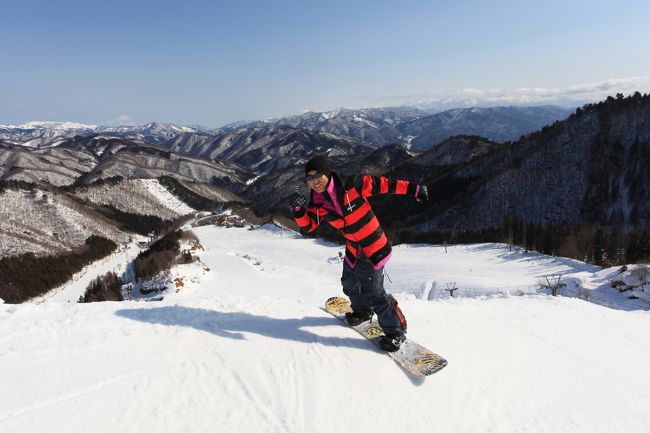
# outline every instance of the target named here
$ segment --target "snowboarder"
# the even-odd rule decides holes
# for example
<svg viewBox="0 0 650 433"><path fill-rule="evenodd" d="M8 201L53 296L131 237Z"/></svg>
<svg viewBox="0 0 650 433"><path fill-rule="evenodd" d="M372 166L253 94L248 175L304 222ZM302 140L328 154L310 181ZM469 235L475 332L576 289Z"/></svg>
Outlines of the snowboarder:
<svg viewBox="0 0 650 433"><path fill-rule="evenodd" d="M289 199L290 209L303 235L313 232L323 221L327 221L330 225L341 232L346 239L346 249L341 280L343 291L350 299L352 312L346 314L346 320L352 326L356 326L372 318L373 312L377 314L379 325L385 334L380 341L380 346L387 351L397 351L404 341L407 328L406 320L394 297L386 293L384 287L384 267L392 255L391 246L366 198L376 194L396 194L411 195L420 201L429 199L426 185L418 185L405 180L395 180L385 177L362 175L347 177L341 177L331 170L330 163L325 155L318 155L309 160L305 166L306 181L311 190L309 203L305 209L307 199L298 192L293 193Z"/></svg>

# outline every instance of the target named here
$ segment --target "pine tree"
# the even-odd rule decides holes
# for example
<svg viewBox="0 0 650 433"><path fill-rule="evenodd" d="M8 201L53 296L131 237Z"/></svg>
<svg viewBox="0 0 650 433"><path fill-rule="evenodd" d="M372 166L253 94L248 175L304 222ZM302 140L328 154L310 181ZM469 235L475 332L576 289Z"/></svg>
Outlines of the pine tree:
<svg viewBox="0 0 650 433"><path fill-rule="evenodd" d="M598 228L595 235L592 256L595 264L599 266L603 266L603 255L605 247L605 243L604 234L602 228Z"/></svg>
<svg viewBox="0 0 650 433"><path fill-rule="evenodd" d="M534 250L535 244L536 229L534 224L531 223L526 225L525 238L525 246L526 252L530 252Z"/></svg>
<svg viewBox="0 0 650 433"><path fill-rule="evenodd" d="M542 250L544 254L550 255L554 255L554 249L555 239L554 241L555 232L554 227L550 226L545 229L544 237L543 246Z"/></svg>

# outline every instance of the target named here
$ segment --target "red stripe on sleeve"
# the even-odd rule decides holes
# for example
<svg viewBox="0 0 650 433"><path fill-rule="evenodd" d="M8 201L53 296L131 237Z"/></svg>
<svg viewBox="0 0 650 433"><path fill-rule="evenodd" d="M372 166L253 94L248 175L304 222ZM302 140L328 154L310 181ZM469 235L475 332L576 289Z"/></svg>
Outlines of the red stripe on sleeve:
<svg viewBox="0 0 650 433"><path fill-rule="evenodd" d="M406 194L409 183L408 181L402 180L398 180L396 183L396 194Z"/></svg>
<svg viewBox="0 0 650 433"><path fill-rule="evenodd" d="M389 179L385 177L381 177L380 180L380 192L381 194L385 194L388 193L389 189Z"/></svg>
<svg viewBox="0 0 650 433"><path fill-rule="evenodd" d="M372 178L373 177L365 175L363 181L362 194L363 198L372 196L372 187L373 183Z"/></svg>
<svg viewBox="0 0 650 433"><path fill-rule="evenodd" d="M311 220L307 213L306 213L301 217L296 219L297 224L301 227L305 227L309 225L311 221Z"/></svg>
<svg viewBox="0 0 650 433"><path fill-rule="evenodd" d="M328 221L331 226L338 229L342 229L343 228L345 224L343 219L335 219L337 220Z"/></svg>

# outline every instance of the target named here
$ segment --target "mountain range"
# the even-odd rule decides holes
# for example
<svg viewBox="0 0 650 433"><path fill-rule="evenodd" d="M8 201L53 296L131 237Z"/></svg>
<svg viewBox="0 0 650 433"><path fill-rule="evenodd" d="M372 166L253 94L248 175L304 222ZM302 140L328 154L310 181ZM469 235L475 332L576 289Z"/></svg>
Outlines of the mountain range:
<svg viewBox="0 0 650 433"><path fill-rule="evenodd" d="M452 136L461 135L478 135L489 139L493 141L502 142L515 140L526 134L537 130L556 121L565 119L574 110L569 110L555 106L540 106L536 107L501 107L483 108L477 107L453 109L425 117L416 119L402 123L399 128L404 136L414 137L410 141L414 149L426 149Z"/></svg>
<svg viewBox="0 0 650 433"><path fill-rule="evenodd" d="M20 199L37 208L41 195L68 197L60 202L81 203L86 209L107 207L131 214L156 215L156 205L121 204L130 201L121 190L137 190L143 204L162 187L195 210L226 202L246 202L257 214L276 213L287 215L285 200L297 187L307 194L302 166L313 154L328 154L337 172L344 174L384 174L429 185L432 201L424 206L401 201L391 205L378 199L375 204L389 226L426 229L478 229L499 225L512 218L543 225L567 225L598 224L625 230L647 226L650 219L650 179L646 168L650 163L650 96L636 94L624 99L622 95L582 107L563 120L555 120L514 140L502 141L475 134L476 119L517 118L514 113L552 116L560 113L548 107L509 109L477 109L455 110L432 116L414 109L341 110L329 113L309 113L289 118L228 126L217 130L150 123L142 127L107 128L78 125L26 125L0 128L0 179L9 190L23 191ZM404 136L404 131L424 131L429 123L440 130L468 132L437 141L423 150L417 149L414 142L425 133L386 145L370 141ZM30 221L24 221L21 230L14 230L6 222L14 211L8 205L1 208L0 244L13 245L12 251L21 251L20 244L29 243ZM54 244L70 245L82 238L64 241L61 230L51 230L45 247L25 247L24 251L51 251ZM353 123L384 132L375 136L349 125ZM171 220L178 215L173 206L160 214ZM133 183L134 179L153 179L158 185ZM496 135L498 122L485 121ZM454 123L467 124L466 129L455 129ZM31 226L43 223L36 218Z"/></svg>
<svg viewBox="0 0 650 433"><path fill-rule="evenodd" d="M618 97L580 108L567 119L545 127L514 142L496 143L480 137L455 137L433 147L428 151L389 170L391 175L430 184L435 204L425 212L427 226L441 228L481 228L499 225L509 218L516 218L529 223L576 226L583 224L596 224L628 230L637 227L647 227L650 222L650 174L646 168L650 162L650 95L636 94L628 98ZM421 214L416 220L425 221Z"/></svg>
<svg viewBox="0 0 650 433"><path fill-rule="evenodd" d="M155 122L140 126L126 126L116 127L89 125L67 122L31 122L21 125L0 125L0 140L30 147L50 147L60 145L67 137L101 135L132 140L140 140L157 144L194 155L203 154L225 142L234 134L246 134L242 131L255 131L258 138L265 133L272 134L276 127L286 126L341 139L348 139L377 148L387 144L410 144L415 150L423 150L451 136L460 134L479 135L495 141L516 140L522 135L536 130L554 121L566 118L573 111L554 106L526 107L506 107L481 108L475 107L456 109L433 114L411 107L353 109L341 109L322 113L309 112L299 115L254 122L240 122L215 129L174 125Z"/></svg>

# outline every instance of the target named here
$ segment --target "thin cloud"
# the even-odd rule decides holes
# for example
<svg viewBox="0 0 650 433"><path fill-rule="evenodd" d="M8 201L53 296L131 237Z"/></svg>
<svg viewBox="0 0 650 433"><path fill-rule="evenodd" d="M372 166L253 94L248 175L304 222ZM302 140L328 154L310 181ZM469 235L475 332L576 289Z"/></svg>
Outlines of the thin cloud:
<svg viewBox="0 0 650 433"><path fill-rule="evenodd" d="M123 114L118 116L114 119L109 122L110 127L111 126L136 126L137 124L135 120L132 116L125 114Z"/></svg>
<svg viewBox="0 0 650 433"><path fill-rule="evenodd" d="M439 94L411 95L393 95L389 97L375 99L374 104L395 105L411 105L426 108L437 108L442 109L467 106L522 105L539 105L550 104L566 106L574 106L586 103L599 101L619 93L626 95L632 94L637 91L644 93L650 92L650 75L624 78L614 78L598 82L582 83L575 84L564 87L551 88L543 87L523 87L515 89L507 89L495 88L491 89L465 88L455 91ZM366 100L371 98L362 98Z"/></svg>

